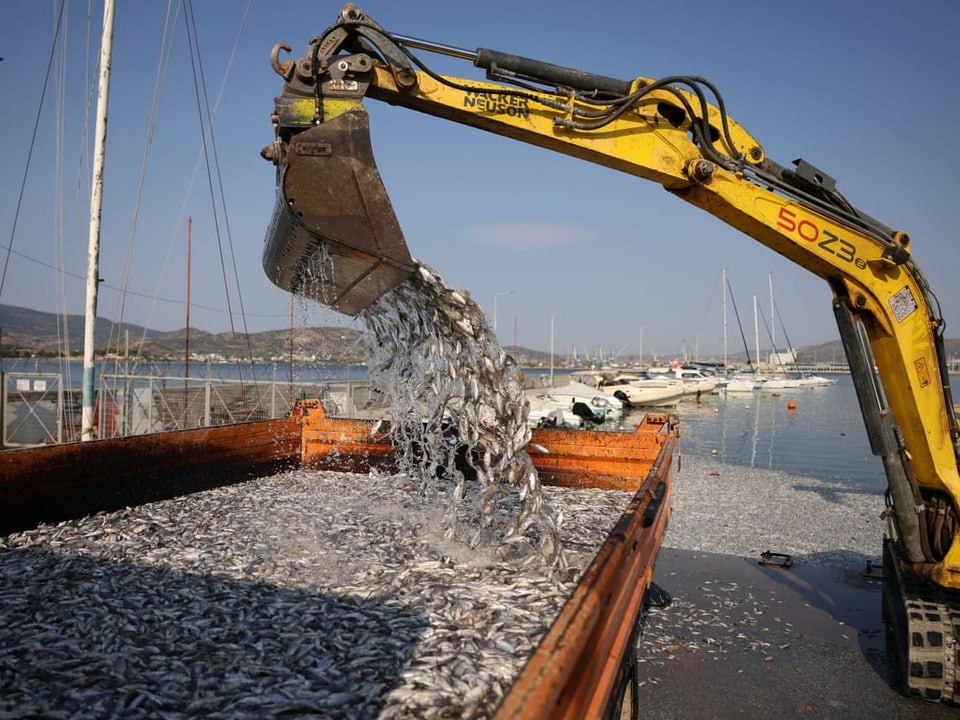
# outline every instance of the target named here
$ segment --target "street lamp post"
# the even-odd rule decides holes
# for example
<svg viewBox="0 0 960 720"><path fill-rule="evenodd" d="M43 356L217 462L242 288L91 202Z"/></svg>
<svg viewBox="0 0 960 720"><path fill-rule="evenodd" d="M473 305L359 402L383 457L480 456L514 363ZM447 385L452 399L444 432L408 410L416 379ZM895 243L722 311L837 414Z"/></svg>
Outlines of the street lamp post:
<svg viewBox="0 0 960 720"><path fill-rule="evenodd" d="M551 388L554 386L554 342L555 318L563 315L561 314L551 314L550 335L550 372L549 379Z"/></svg>
<svg viewBox="0 0 960 720"><path fill-rule="evenodd" d="M643 336L644 330L646 326L641 326L639 329L639 356L638 367L642 369L643 367Z"/></svg>
<svg viewBox="0 0 960 720"><path fill-rule="evenodd" d="M515 290L510 290L508 291L502 291L494 294L493 313L493 329L496 334L498 323L497 325L498 310L498 297L511 294L515 292Z"/></svg>

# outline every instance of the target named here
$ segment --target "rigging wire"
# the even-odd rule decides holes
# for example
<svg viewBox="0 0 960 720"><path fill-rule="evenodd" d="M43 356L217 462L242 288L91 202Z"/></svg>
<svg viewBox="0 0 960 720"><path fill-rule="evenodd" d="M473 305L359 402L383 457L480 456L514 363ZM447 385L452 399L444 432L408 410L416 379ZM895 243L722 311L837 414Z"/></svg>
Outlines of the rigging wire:
<svg viewBox="0 0 960 720"><path fill-rule="evenodd" d="M66 254L67 240L66 226L64 222L62 154L67 102L68 70L70 66L67 49L69 44L67 40L68 26L65 22L61 53L61 73L59 79L60 90L58 108L56 114L58 129L56 137L58 145L56 181L56 192L59 200L55 219L56 228L55 232L60 269L57 273L59 292L60 312L58 318L58 337L61 343L61 366L69 385L72 386L72 365L65 360L71 353L69 313L66 281L67 273L63 271L67 264ZM80 213L80 208L89 208L90 179L93 171L88 164L88 139L95 100L97 67L92 61L94 32L93 21L94 13L93 8L94 0L88 0L86 9L84 67L83 76L85 105L79 134L78 145L76 191L73 203L77 214L76 227L83 227L89 224L89 215ZM78 439L78 428L72 427L74 439Z"/></svg>
<svg viewBox="0 0 960 720"><path fill-rule="evenodd" d="M798 359L798 355L791 343L777 303L773 299L773 308L776 320L778 320L782 331L788 352L793 359L794 366L798 373L800 370ZM771 318L771 323L773 322L774 318Z"/></svg>
<svg viewBox="0 0 960 720"><path fill-rule="evenodd" d="M727 288L738 326L746 354L746 361L751 372L755 372L758 368L754 368L754 364L751 360L750 352L746 337L743 328L739 312L735 300L732 289L730 285L729 278L726 279ZM758 356L757 361L759 367L759 358Z"/></svg>
<svg viewBox="0 0 960 720"><path fill-rule="evenodd" d="M66 53L68 25L66 20L62 27L62 42L58 43L59 53L55 71L54 92L55 121L54 144L55 179L53 191L55 208L53 219L57 261L61 267L65 265L64 190L63 184L64 150L64 119L66 103L67 70L68 66ZM67 305L65 279L62 275L56 274L57 297L61 312L55 314L56 320L57 338L62 344L63 352L60 353L60 371L66 370L68 386L70 386L70 363L64 365L63 356L69 356L70 340L66 309ZM82 184L78 182L77 192L79 195Z"/></svg>
<svg viewBox="0 0 960 720"><path fill-rule="evenodd" d="M180 5L173 5L177 0L168 0L167 10L161 37L160 52L154 84L154 88L140 173L131 226L128 237L127 250L121 273L120 287L123 288L117 297L107 344L108 353L113 344L116 329L116 355L119 361L120 328L123 324L126 303L139 217L143 196L145 191L146 173L159 113L160 99L165 82L171 56L174 33L170 31L176 20L176 11ZM143 332L135 347L135 355L139 355L146 338L148 322L143 326ZM171 23L171 13L175 16Z"/></svg>
<svg viewBox="0 0 960 720"><path fill-rule="evenodd" d="M159 99L166 81L175 34L171 29L176 27L181 16L185 17L189 35L189 20L186 16L183 0L169 0L161 45L161 57L158 63L151 111L134 215L128 241L127 254L119 287L103 283L103 287L115 289L118 293L108 347L115 341L119 352L120 332L123 322L126 300L133 296L146 298L153 301L139 341L135 345L134 354L138 356L147 339L149 320L158 302L172 303L183 305L184 301L161 297L157 292L152 295L129 290L129 281L142 197L145 193L146 170L159 110ZM237 34L213 111L209 113L211 123L225 91L227 78L237 52L240 36L250 10L251 0L248 0L241 22L241 31ZM182 226L191 192L204 157L202 153L198 156L190 182L186 186L184 201L177 227ZM175 231L161 270L156 275L159 288L168 267L180 232ZM195 307L227 315L232 324L233 312L228 298L228 306L226 310L202 304L191 303ZM280 314L258 313L245 313L244 316L268 318L285 316Z"/></svg>
<svg viewBox="0 0 960 720"><path fill-rule="evenodd" d="M74 278L80 280L85 280L85 275L67 269L63 263L55 264L44 261L19 251L11 249L8 245L0 243L0 250L7 250L11 255L55 272L60 276ZM101 287L131 296L155 300L163 303L181 305L185 304L185 300L156 296L158 295L131 290L103 281ZM250 312L246 314L251 317L268 318L287 318L289 313L258 313ZM195 303L191 303L193 307L220 314L227 314L227 310L221 307L216 307Z"/></svg>
<svg viewBox="0 0 960 720"><path fill-rule="evenodd" d="M26 183L33 154L36 144L42 110L49 82L59 38L66 0L61 0L48 62L36 115L32 134L19 192L10 234L10 239L5 256L2 272L0 272L0 298L2 296L9 264L26 187Z"/></svg>
<svg viewBox="0 0 960 720"><path fill-rule="evenodd" d="M757 305L757 310L759 317L762 322L767 334L770 339L773 357L775 358L775 363L779 366L781 371L784 371L783 362L780 352L773 338L772 332L762 308Z"/></svg>
<svg viewBox="0 0 960 720"><path fill-rule="evenodd" d="M216 147L213 118L206 86L192 0L184 0L186 25L197 107L201 128L202 151L207 171L207 182L213 213L213 220L221 266L226 302L230 311L229 320L231 332L236 334L230 296L230 291L224 255L223 239L221 235L216 193L214 187L214 174L219 192L224 221L224 226L229 252L233 266L239 305L248 355L252 360L253 354L252 342L248 332L243 305L242 296L223 189L223 184ZM237 37L237 42L246 22L247 13L245 11ZM242 383L242 369L238 359L238 369ZM252 367L255 382L256 369ZM231 54L230 63L235 55Z"/></svg>

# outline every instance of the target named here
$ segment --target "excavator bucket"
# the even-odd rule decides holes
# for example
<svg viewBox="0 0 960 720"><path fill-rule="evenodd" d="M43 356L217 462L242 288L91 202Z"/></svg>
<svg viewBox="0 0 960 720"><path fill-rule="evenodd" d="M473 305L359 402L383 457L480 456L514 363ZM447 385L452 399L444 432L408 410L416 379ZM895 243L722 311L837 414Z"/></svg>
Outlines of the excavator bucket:
<svg viewBox="0 0 960 720"><path fill-rule="evenodd" d="M416 270L373 157L367 112L358 110L346 112L294 136L289 142L278 182L276 207L265 241L263 265L268 277L278 286L295 294L310 298L345 314L355 315L384 294L403 282Z"/></svg>

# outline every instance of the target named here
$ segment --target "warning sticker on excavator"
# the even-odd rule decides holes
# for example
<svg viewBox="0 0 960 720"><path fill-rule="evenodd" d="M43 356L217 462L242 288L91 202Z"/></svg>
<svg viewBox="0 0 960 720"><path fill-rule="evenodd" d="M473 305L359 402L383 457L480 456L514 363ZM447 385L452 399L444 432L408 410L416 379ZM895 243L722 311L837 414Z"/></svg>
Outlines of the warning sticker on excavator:
<svg viewBox="0 0 960 720"><path fill-rule="evenodd" d="M922 357L915 360L914 363L918 378L921 387L925 387L930 384L931 381L929 369L927 363L926 358Z"/></svg>
<svg viewBox="0 0 960 720"><path fill-rule="evenodd" d="M903 288L892 296L889 301L892 310L899 323L901 322L918 309L918 305L908 286L904 286Z"/></svg>

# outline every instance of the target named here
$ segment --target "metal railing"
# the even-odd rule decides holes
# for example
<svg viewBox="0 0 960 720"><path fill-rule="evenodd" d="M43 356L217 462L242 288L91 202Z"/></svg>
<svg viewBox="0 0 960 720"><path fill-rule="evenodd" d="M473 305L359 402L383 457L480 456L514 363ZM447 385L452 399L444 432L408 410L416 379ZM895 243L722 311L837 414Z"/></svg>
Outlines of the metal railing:
<svg viewBox="0 0 960 720"><path fill-rule="evenodd" d="M247 381L212 378L188 378L104 373L100 376L94 408L96 438L108 438L196 428L286 417L298 399L320 398L327 413L334 416L360 416L381 406L380 396L371 390L365 381L340 381L301 383L286 381ZM50 373L0 372L3 387L2 410L2 448L26 447L79 440L82 399L80 390L64 390L60 374Z"/></svg>

